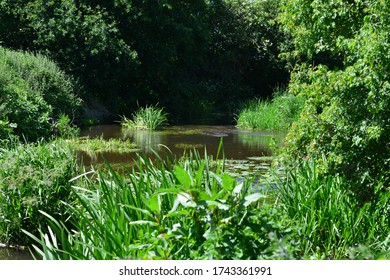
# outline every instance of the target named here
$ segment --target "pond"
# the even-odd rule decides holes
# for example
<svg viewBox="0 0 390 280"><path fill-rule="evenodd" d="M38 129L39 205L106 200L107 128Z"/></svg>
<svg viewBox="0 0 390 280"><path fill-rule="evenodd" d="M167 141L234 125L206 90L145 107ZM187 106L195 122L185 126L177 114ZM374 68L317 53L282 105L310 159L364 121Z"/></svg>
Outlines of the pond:
<svg viewBox="0 0 390 280"><path fill-rule="evenodd" d="M123 129L118 125L100 125L91 127L85 130L81 131L81 137L102 137L107 140L113 138L127 139L136 144L138 149L138 153L144 153L149 156L153 157L152 149L160 154L172 154L178 157L182 155L186 151L197 149L203 155L205 148L210 156L216 157L221 140L222 138L224 155L227 160L227 166L233 169L242 169L240 173L245 176L254 169L266 169L266 165L269 165L272 153L270 146L273 142L280 146L285 133L277 133L266 131L239 129L233 126L214 126L196 125L172 126L164 130L158 131L150 131ZM104 159L113 165L118 164L131 164L136 157L137 152L132 151L128 152L105 152L97 154L93 153L78 152L85 166L104 164ZM237 174L236 170L231 170L232 175Z"/></svg>

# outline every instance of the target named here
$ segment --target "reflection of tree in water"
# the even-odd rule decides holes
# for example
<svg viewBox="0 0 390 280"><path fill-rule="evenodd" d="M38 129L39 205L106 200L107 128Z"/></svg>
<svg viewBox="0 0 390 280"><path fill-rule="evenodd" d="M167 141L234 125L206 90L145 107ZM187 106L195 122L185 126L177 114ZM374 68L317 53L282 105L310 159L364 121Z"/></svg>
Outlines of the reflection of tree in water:
<svg viewBox="0 0 390 280"><path fill-rule="evenodd" d="M240 133L236 134L236 138L237 142L245 146L252 148L260 149L265 150L271 152L271 146L275 144L280 147L282 145L285 134L278 133L272 134L270 133L260 132L258 133Z"/></svg>

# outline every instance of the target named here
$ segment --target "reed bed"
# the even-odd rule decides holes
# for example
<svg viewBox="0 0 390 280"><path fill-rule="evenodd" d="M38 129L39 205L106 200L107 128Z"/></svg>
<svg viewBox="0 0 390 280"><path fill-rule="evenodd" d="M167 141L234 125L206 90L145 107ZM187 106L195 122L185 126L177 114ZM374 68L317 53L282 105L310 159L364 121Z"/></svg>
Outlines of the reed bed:
<svg viewBox="0 0 390 280"><path fill-rule="evenodd" d="M126 128L141 130L158 130L163 128L168 125L168 115L163 109L156 106L150 105L152 106L147 106L143 108L139 108L132 116L132 120L125 117L122 117L121 125Z"/></svg>

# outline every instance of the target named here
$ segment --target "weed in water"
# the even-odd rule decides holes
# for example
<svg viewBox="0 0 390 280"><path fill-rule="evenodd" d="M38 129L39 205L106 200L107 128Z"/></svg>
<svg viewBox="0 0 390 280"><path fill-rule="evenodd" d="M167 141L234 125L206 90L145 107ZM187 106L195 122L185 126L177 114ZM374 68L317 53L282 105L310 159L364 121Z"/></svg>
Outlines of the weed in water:
<svg viewBox="0 0 390 280"><path fill-rule="evenodd" d="M274 94L274 98L270 101L266 100L264 101L256 99L246 102L243 107L238 116L237 123L237 127L268 130L287 130L298 117L303 105L303 99L288 93L279 94Z"/></svg>
<svg viewBox="0 0 390 280"><path fill-rule="evenodd" d="M162 128L168 125L167 113L165 112L163 108L159 108L156 106L151 105L144 108L139 108L133 115L131 120L125 117L122 117L121 125L127 128L137 129L142 130L157 130Z"/></svg>

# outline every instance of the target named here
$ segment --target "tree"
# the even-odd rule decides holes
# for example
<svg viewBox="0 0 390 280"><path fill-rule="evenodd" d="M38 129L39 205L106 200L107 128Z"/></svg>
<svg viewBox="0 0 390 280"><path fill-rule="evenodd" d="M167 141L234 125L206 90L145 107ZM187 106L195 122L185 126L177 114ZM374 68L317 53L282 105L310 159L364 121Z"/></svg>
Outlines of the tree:
<svg viewBox="0 0 390 280"><path fill-rule="evenodd" d="M290 159L299 159L305 157L316 158L323 171L331 173L342 173L349 178L353 190L363 201L373 199L379 190L385 192L390 182L390 118L390 56L390 23L388 15L390 11L390 2L377 0L371 1L332 1L334 10L330 13L328 7L329 1L313 1L285 0L284 5L284 13L282 18L285 28L293 33L298 53L308 50L308 56L313 57L324 49L331 54L343 57L342 64L335 69L322 64L316 66L301 64L294 73L290 85L290 91L306 97L306 104L299 120L291 130L287 138L284 156ZM327 157L328 166L322 162L322 154Z"/></svg>
<svg viewBox="0 0 390 280"><path fill-rule="evenodd" d="M22 49L44 53L54 60L68 73L76 77L87 91L83 98L88 104L96 100L108 108L115 114L129 114L136 106L157 103L164 107L179 120L188 119L214 112L226 112L240 100L255 96L270 96L273 86L287 81L288 75L278 55L285 38L275 21L279 7L279 1L269 0L218 0L214 1L202 0L185 1L181 0L102 1L72 0L46 1L42 0L12 1L1 0L0 12L5 16L0 18L0 28L15 30L13 34L0 34L0 40L4 46L14 49Z"/></svg>

